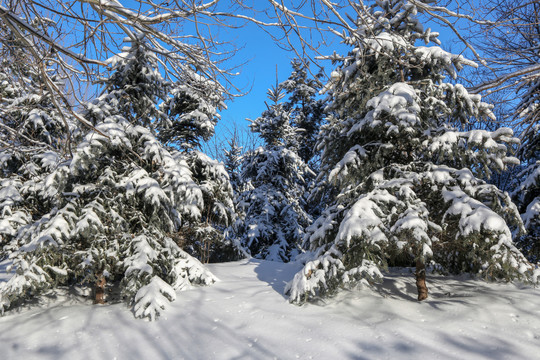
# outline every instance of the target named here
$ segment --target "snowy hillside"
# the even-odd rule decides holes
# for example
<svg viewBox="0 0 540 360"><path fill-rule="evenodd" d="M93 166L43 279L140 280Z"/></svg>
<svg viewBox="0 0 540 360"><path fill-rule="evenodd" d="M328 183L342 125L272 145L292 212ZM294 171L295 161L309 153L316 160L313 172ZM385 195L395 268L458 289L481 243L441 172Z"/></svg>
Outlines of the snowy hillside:
<svg viewBox="0 0 540 360"><path fill-rule="evenodd" d="M3 359L296 359L402 359L406 358L481 359L534 359L540 355L540 289L503 284L490 284L465 278L450 279L428 276L431 297L422 303L415 300L414 276L407 269L388 276L378 293L368 289L346 292L320 303L301 306L290 305L282 294L285 285L299 269L298 265L261 261L244 261L211 265L210 270L221 280L213 286L195 288L179 294L176 300L159 320L152 322L136 319L125 304L95 305L71 294L41 299L39 303L7 312L0 320L0 343Z"/></svg>

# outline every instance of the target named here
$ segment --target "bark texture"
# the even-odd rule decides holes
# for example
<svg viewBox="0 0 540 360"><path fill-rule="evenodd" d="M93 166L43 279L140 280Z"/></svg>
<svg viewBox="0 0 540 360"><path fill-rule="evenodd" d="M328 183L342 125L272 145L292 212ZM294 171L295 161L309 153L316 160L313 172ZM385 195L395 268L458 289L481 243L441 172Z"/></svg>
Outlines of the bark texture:
<svg viewBox="0 0 540 360"><path fill-rule="evenodd" d="M418 294L418 300L420 301L425 300L428 296L428 289L426 285L426 274L425 265L421 260L417 260L416 263L416 282Z"/></svg>
<svg viewBox="0 0 540 360"><path fill-rule="evenodd" d="M102 275L104 274L99 274L96 282L95 293L95 298L94 303L97 304L103 304L105 303L104 298L105 292L106 278Z"/></svg>

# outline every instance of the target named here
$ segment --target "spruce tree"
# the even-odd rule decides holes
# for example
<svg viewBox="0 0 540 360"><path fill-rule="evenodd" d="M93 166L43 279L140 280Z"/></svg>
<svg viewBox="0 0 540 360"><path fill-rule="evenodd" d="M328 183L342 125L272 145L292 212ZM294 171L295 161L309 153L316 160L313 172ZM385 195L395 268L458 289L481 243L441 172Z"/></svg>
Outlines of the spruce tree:
<svg viewBox="0 0 540 360"><path fill-rule="evenodd" d="M510 129L462 131L456 124L466 124L469 119L495 119L490 106L482 101L479 95L470 95L462 85L444 82L448 75L455 79L463 65L477 66L460 55L451 54L440 47L439 34L423 27L414 2L405 0L386 0L365 9L358 7L357 29L348 34L343 34L343 41L354 48L346 57L336 59L338 64L325 88L331 95L329 123L323 126L319 145L323 150L321 165L330 193L337 194L323 213L308 230L306 245L312 252L312 258L287 286L291 301L299 302L311 297L333 292L342 286L380 281L387 265L412 265L416 267L416 281L419 301L427 298L426 265L446 274L472 273L488 279L517 279L534 280L534 268L516 248L512 239L512 230L521 231L523 226L516 208L507 194L482 180L494 171L503 171L508 164L517 164L518 160L508 155L509 146L518 142Z"/></svg>
<svg viewBox="0 0 540 360"><path fill-rule="evenodd" d="M525 130L522 136L523 140L521 145L520 152L525 168L518 177L519 183L513 195L519 207L524 224L527 232L524 236L520 238L519 244L531 261L540 261L540 113L539 109L540 103L540 78L537 77L525 82L524 86L526 90L518 107L518 112L521 122L524 126Z"/></svg>
<svg viewBox="0 0 540 360"><path fill-rule="evenodd" d="M228 174L223 163L213 159L199 151L195 150L186 154L176 153L181 159L185 159L193 175L193 179L202 191L204 207L200 218L193 222L185 223L181 228L192 254L196 256L204 262L219 262L237 260L240 256L239 243L230 236L231 228L236 221L237 215L235 210L233 189Z"/></svg>
<svg viewBox="0 0 540 360"><path fill-rule="evenodd" d="M324 99L318 99L317 97L321 88L320 81L323 72L319 72L314 78L309 76L309 63L305 60L294 59L291 63L293 70L288 79L280 84L283 89L288 96L287 100L283 105L284 109L290 113L290 121L292 126L298 129L296 136L299 144L298 153L304 162L313 166L312 161L317 154L316 145L317 136L324 119L325 114L324 109L326 104Z"/></svg>
<svg viewBox="0 0 540 360"><path fill-rule="evenodd" d="M158 106L169 83L162 79L152 54L145 50L143 35L137 35L123 52L110 60L111 74L104 82L105 92L88 106L83 115L95 124L95 131L88 133L73 154L73 158L54 169L33 192L47 210L43 215L20 228L6 248L12 262L11 269L14 274L0 289L0 305L4 310L13 303L60 285L77 285L90 286L95 289L95 302L103 303L110 287L119 287L124 298L131 305L136 316L154 319L176 295L175 291L187 288L193 284L211 284L216 278L197 260L181 249L177 234L183 224L200 221L204 207L204 193L194 181L193 174L185 160L178 159L157 140L152 130L165 115Z"/></svg>
<svg viewBox="0 0 540 360"><path fill-rule="evenodd" d="M208 141L214 134L214 128L220 117L218 111L226 108L223 97L223 89L221 85L198 74L189 66L184 66L183 71L183 77L172 85L171 94L159 108L168 115L157 125L158 137L163 143L185 151L200 148L202 141Z"/></svg>
<svg viewBox="0 0 540 360"><path fill-rule="evenodd" d="M243 147L239 145L236 131L228 142L228 149L224 151L224 164L225 168L229 175L232 188L235 195L239 194L242 190L241 169L243 154Z"/></svg>
<svg viewBox="0 0 540 360"><path fill-rule="evenodd" d="M313 174L298 154L298 143L296 137L296 130L291 126L289 113L280 102L284 95L280 87L276 86L268 91L272 103L265 112L250 125L252 131L258 133L264 142L264 145L245 155L242 167L242 180L246 187L239 197L238 203L239 211L243 217L237 229L241 243L245 251L253 257L275 261L288 261L295 256L305 227L310 223L310 216L306 213L304 196L307 182Z"/></svg>
<svg viewBox="0 0 540 360"><path fill-rule="evenodd" d="M64 82L52 65L55 63L52 58L44 59L42 64L37 64L15 42L7 49L2 49L5 57L0 64L0 158L0 246L4 246L15 236L18 228L31 222L33 218L43 215L45 207L34 194L34 189L40 188L45 175L68 157L77 125L73 118L57 99L52 98L50 86L62 89ZM45 82L49 80L49 87Z"/></svg>
<svg viewBox="0 0 540 360"><path fill-rule="evenodd" d="M185 223L180 228L181 240L188 251L204 262L233 260L238 258L237 244L227 236L228 230L236 220L233 189L224 164L211 158L200 151L202 143L209 140L214 134L214 128L220 117L218 111L225 108L222 86L196 73L192 67L184 66L182 77L172 84L170 94L160 106L161 111L166 115L157 124L158 138L173 153L176 160L187 164L193 175L193 179L203 194L203 206L201 217Z"/></svg>
<svg viewBox="0 0 540 360"><path fill-rule="evenodd" d="M159 71L158 60L155 54L148 50L143 34L137 32L133 39L129 38L123 39L128 45L122 48L122 52L112 57L107 61L110 71L108 76L103 78L98 82L104 87L104 92L96 102L86 104L85 117L97 125L108 117L120 114L130 123L146 127L154 133L161 122L166 120L167 116L158 104L168 99L168 95L171 90L172 84L164 79Z"/></svg>

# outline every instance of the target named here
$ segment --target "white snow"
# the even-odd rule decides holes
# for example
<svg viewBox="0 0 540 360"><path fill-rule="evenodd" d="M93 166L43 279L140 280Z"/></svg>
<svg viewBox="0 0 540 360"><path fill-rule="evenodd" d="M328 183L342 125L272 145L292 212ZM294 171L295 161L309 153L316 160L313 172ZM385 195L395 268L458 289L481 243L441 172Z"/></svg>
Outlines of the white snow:
<svg viewBox="0 0 540 360"><path fill-rule="evenodd" d="M437 46L428 47L420 46L413 51L420 59L421 63L425 64L428 63L434 65L440 64L451 75L453 79L457 78L456 68L459 72L463 67L464 64L475 68L479 67L476 63L470 60L466 59L461 55L456 55L448 52Z"/></svg>
<svg viewBox="0 0 540 360"><path fill-rule="evenodd" d="M365 39L365 43L367 47L375 53L375 57L378 58L379 54L385 54L392 53L396 48L399 49L407 48L407 42L400 36L395 35L388 32L383 32L378 35L374 37Z"/></svg>
<svg viewBox="0 0 540 360"><path fill-rule="evenodd" d="M536 197L533 201L531 201L527 207L526 212L522 214L522 219L526 228L529 228L533 223L539 221L536 219L540 219L540 197Z"/></svg>
<svg viewBox="0 0 540 360"><path fill-rule="evenodd" d="M264 261L244 260L239 262L210 265L210 270L222 280L209 287L199 287L177 294L177 301L167 304L168 311L154 323L137 319L124 304L94 305L71 292L57 292L21 309L8 311L0 320L0 343L3 359L243 359L400 359L411 358L434 359L537 359L540 349L540 290L516 285L490 284L466 278L444 278L428 274L429 300L420 303L414 300L414 276L406 269L395 270L387 276L379 292L367 289L344 292L337 297L299 307L288 303L282 294L285 285L299 269L298 265Z"/></svg>
<svg viewBox="0 0 540 360"><path fill-rule="evenodd" d="M338 233L336 237L336 241L344 241L348 248L352 239L357 237L365 239L371 243L383 242L387 242L388 240L384 232L385 226L381 218L384 213L380 208L380 202L398 202L397 198L391 194L386 190L382 190L363 196L361 196L347 213L340 225Z"/></svg>
<svg viewBox="0 0 540 360"><path fill-rule="evenodd" d="M135 297L135 301L136 303L134 307L135 316L139 318L148 317L152 320L155 320L156 315L160 313L160 311L166 309L168 304L176 299L176 294L173 288L167 283L157 276L154 276L148 285L142 287L137 293Z"/></svg>

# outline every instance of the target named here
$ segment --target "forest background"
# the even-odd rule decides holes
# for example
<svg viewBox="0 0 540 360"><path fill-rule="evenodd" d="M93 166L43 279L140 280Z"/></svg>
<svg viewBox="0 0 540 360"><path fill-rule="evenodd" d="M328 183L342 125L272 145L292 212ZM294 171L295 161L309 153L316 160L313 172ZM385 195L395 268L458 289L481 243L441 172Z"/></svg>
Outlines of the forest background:
<svg viewBox="0 0 540 360"><path fill-rule="evenodd" d="M179 289L216 280L201 262L232 260L244 256L280 261L300 260L304 265L285 289L295 303L332 292L351 283L375 284L388 266L414 266L419 300L427 298L426 266L445 274L472 273L493 280L538 281L539 168L538 154L538 3L505 1L437 4L423 1L331 2L326 0L294 2L188 1L160 2L87 0L66 2L4 1L0 8L2 23L2 189L2 257L11 260L15 275L0 288L2 310L55 286L92 284L98 304L120 288L121 298L133 305L136 316L154 318ZM270 88L261 100L261 87ZM251 118L249 133L244 118ZM288 63L296 58L292 73Z"/></svg>

